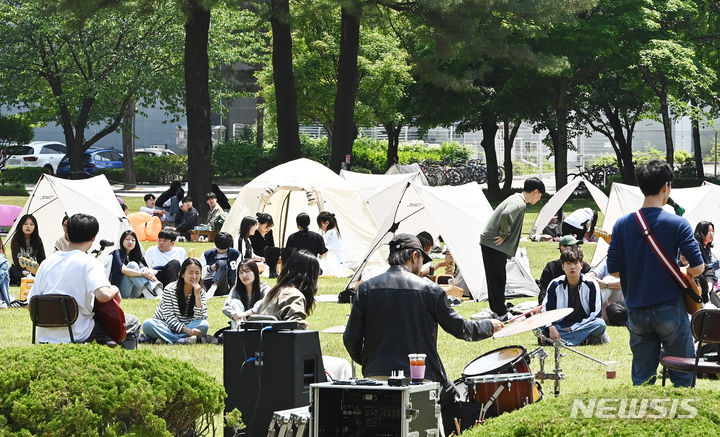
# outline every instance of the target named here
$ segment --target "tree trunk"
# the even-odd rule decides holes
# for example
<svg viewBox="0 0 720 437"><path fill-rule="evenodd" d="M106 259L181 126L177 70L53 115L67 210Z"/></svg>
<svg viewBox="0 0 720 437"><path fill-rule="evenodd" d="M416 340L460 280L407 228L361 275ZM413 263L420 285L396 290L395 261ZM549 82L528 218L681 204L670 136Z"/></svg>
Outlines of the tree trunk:
<svg viewBox="0 0 720 437"><path fill-rule="evenodd" d="M704 168L702 158L702 151L700 138L700 134L699 121L695 118L691 118L692 131L692 135L695 166L696 168L696 176L698 184L702 183L704 179ZM696 108L696 103L693 101L691 101L691 105Z"/></svg>
<svg viewBox="0 0 720 437"><path fill-rule="evenodd" d="M512 186L513 176L512 151L514 140L520 127L522 121L518 119L514 121L512 128L510 128L510 121L503 121L504 136L503 134L504 142L504 159L505 181L502 190L507 192L511 190Z"/></svg>
<svg viewBox="0 0 720 437"><path fill-rule="evenodd" d="M556 190L558 190L567 184L567 160L568 138L568 129L567 122L568 112L565 103L564 95L558 99L558 103L555 110L557 123L556 140L554 144L555 170Z"/></svg>
<svg viewBox="0 0 720 437"><path fill-rule="evenodd" d="M297 110L297 93L293 70L292 41L290 19L289 0L271 0L271 19L273 51L272 55L273 75L276 97L278 141L278 158L281 163L290 161L301 157L301 147L299 135L299 126Z"/></svg>
<svg viewBox="0 0 720 437"><path fill-rule="evenodd" d="M127 105L125 112L124 110L122 125L122 137L123 151L124 179L125 189L133 189L137 184L134 163L134 141L135 100L131 104Z"/></svg>
<svg viewBox="0 0 720 437"><path fill-rule="evenodd" d="M666 161L672 168L674 163L674 148L672 136L672 128L667 97L667 92L664 86L660 94L660 109L664 133L666 148Z"/></svg>
<svg viewBox="0 0 720 437"><path fill-rule="evenodd" d="M498 179L498 164L495 146L495 138L498 129L497 122L497 115L488 111L483 111L481 115L481 128L483 135L481 145L485 152L487 171L488 198L492 199L496 199L500 197L500 189Z"/></svg>
<svg viewBox="0 0 720 437"><path fill-rule="evenodd" d="M346 155L351 155L354 141L357 136L357 127L354 120L354 114L358 82L358 54L360 35L360 18L361 10L359 6L354 8L344 5L341 9L341 37L337 76L337 88L334 107L334 135L331 152L330 167L334 172L339 172Z"/></svg>
<svg viewBox="0 0 720 437"><path fill-rule="evenodd" d="M70 170L69 179L82 179L89 176L84 171L83 160L84 162L84 130L82 131L78 131L70 143L66 143L68 146L68 153L70 160Z"/></svg>
<svg viewBox="0 0 720 437"><path fill-rule="evenodd" d="M264 138L264 109L262 105L264 104L264 100L262 97L258 97L256 103L257 107L256 126L256 146L258 153L258 158L255 162L255 175L260 174L260 167L261 159L263 154Z"/></svg>
<svg viewBox="0 0 720 437"><path fill-rule="evenodd" d="M387 161L386 168L388 169L399 162L398 154L399 142L399 138L400 132L402 128L402 124L400 123L396 126L391 122L383 125L386 131L388 138Z"/></svg>
<svg viewBox="0 0 720 437"><path fill-rule="evenodd" d="M186 109L188 132L187 143L189 194L194 200L193 205L198 211L201 217L207 214L208 207L204 200L205 193L211 191L212 177L211 157L212 151L209 85L208 37L210 19L210 10L203 8L201 0L190 0L190 8L185 25L185 75Z"/></svg>
<svg viewBox="0 0 720 437"><path fill-rule="evenodd" d="M627 126L628 134L626 135L617 109L611 111L609 108L603 111L612 129L611 141L615 150L616 156L618 163L618 167L621 173L623 183L628 184L635 184L635 168L632 153L632 132L634 128L634 122L631 126Z"/></svg>

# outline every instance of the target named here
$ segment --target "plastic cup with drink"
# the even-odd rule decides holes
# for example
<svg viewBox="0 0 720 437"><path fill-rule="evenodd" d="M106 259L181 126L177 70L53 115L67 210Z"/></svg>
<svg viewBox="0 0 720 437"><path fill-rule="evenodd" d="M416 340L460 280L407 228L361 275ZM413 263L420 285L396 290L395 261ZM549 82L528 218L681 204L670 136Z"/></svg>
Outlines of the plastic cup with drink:
<svg viewBox="0 0 720 437"><path fill-rule="evenodd" d="M616 377L616 368L617 362L615 361L609 361L607 362L606 363L606 378L609 379L615 379Z"/></svg>
<svg viewBox="0 0 720 437"><path fill-rule="evenodd" d="M426 354L421 354L417 353L415 354L409 354L410 370L411 382L416 383L422 383L425 376L425 371L426 367L425 362L426 358Z"/></svg>

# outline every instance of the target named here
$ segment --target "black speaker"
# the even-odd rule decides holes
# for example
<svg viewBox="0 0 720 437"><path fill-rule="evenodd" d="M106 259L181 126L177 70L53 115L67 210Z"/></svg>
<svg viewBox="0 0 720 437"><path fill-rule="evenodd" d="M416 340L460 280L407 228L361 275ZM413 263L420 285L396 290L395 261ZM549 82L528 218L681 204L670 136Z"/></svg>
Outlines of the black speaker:
<svg viewBox="0 0 720 437"><path fill-rule="evenodd" d="M323 365L318 332L301 330L283 331L265 331L253 330L233 331L227 330L224 335L224 383L227 396L224 410L228 412L235 408L240 410L247 430L245 435L252 437L262 437L267 435L269 423L274 411L283 410L308 405L310 401L310 383L326 382ZM225 427L225 437L234 436L233 430Z"/></svg>

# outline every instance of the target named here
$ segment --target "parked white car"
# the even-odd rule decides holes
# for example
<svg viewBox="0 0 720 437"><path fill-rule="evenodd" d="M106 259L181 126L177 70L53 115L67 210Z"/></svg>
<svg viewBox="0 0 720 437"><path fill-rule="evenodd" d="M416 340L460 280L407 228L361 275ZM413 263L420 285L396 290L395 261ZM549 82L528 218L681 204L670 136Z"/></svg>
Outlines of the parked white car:
<svg viewBox="0 0 720 437"><path fill-rule="evenodd" d="M63 143L48 141L33 141L24 146L17 146L10 149L15 152L7 159L6 166L9 167L13 166L20 167L45 167L52 175L56 174L57 168L60 161L67 153L67 148Z"/></svg>
<svg viewBox="0 0 720 437"><path fill-rule="evenodd" d="M170 149L153 147L147 148L139 148L134 150L135 156L145 155L152 156L162 156L175 155L176 153Z"/></svg>

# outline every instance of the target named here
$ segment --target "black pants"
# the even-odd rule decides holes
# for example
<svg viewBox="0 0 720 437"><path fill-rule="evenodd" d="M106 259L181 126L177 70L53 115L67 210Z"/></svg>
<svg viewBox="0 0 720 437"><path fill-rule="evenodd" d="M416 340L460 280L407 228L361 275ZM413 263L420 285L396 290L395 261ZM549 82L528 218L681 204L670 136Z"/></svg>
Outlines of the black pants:
<svg viewBox="0 0 720 437"><path fill-rule="evenodd" d="M17 286L21 285L21 279L25 278L25 277L22 273L23 269L13 264L13 265L10 266L9 271L10 281L10 285Z"/></svg>
<svg viewBox="0 0 720 437"><path fill-rule="evenodd" d="M277 265L280 258L281 253L281 249L277 247L272 246L268 246L264 248L264 257L267 265L268 265L270 274L278 273L277 270Z"/></svg>
<svg viewBox="0 0 720 437"><path fill-rule="evenodd" d="M573 235L577 240L582 241L586 232L584 228L582 229L576 227L565 222L563 222L562 227L562 235Z"/></svg>
<svg viewBox="0 0 720 437"><path fill-rule="evenodd" d="M172 260L164 266L160 267L152 267L158 271L156 275L158 280L162 283L164 287L173 281L177 281L179 274L181 265L178 260Z"/></svg>
<svg viewBox="0 0 720 437"><path fill-rule="evenodd" d="M481 247L488 291L488 299L491 310L499 316L503 316L507 312L507 308L505 304L506 270L507 257L504 253L481 244Z"/></svg>
<svg viewBox="0 0 720 437"><path fill-rule="evenodd" d="M137 347L141 325L137 317L131 314L125 314L126 339L120 344L124 349L133 350ZM101 324L96 319L94 328L89 337L84 341L88 343L94 341L100 344L105 344L112 339L110 338L106 333Z"/></svg>

